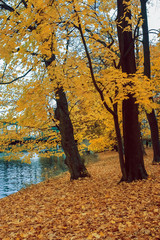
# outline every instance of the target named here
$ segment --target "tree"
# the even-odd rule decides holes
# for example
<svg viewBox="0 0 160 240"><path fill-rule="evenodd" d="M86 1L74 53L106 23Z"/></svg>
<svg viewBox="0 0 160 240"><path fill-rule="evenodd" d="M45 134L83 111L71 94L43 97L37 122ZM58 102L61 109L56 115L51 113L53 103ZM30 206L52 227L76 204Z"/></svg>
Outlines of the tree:
<svg viewBox="0 0 160 240"><path fill-rule="evenodd" d="M22 1L20 4L16 5L16 2L11 5L3 1L0 5L1 9L3 10L9 11L9 15L4 15L5 21L3 23L4 28L2 33L3 37L3 41L2 45L5 44L5 40L9 40L10 43L14 43L12 47L6 53L4 57L8 58L8 54L13 56L14 58L17 52L16 58L21 58L24 66L29 62L29 65L33 65L35 69L41 66L37 64L44 62L45 63L45 67L48 72L50 77L49 81L53 81L53 77L51 75L55 74L54 69L56 59L54 43L55 40L54 35L54 31L56 32L56 29L54 30L54 25L50 23L47 24L46 19L48 15L45 11L46 6L51 10L53 7L53 3L46 2L44 6L40 4L31 4L27 1ZM68 107L66 96L64 91L63 86L55 83L54 91L56 95L57 102L56 117L59 121L59 128L62 138L62 144L66 157L66 163L69 169L71 175L71 179L77 179L80 177L85 177L89 175L83 161L80 156L75 142L72 123L69 116ZM36 58L32 64L31 60L31 56ZM11 31L7 36L7 32L10 27ZM29 39L25 42L23 41L27 38ZM34 14L36 14L36 20L34 15ZM45 27L47 27L47 32L45 28ZM56 16L54 20L56 21ZM20 38L22 42L19 41Z"/></svg>
<svg viewBox="0 0 160 240"><path fill-rule="evenodd" d="M144 179L148 176L144 166L143 154L141 145L140 134L140 127L138 119L138 105L135 98L133 94L129 93L127 99L123 100L123 104L122 108L123 114L123 132L124 142L125 160L125 164L127 177L127 181L131 181L135 180ZM117 27L118 33L119 45L121 56L121 63L122 71L128 74L132 79L132 75L136 73L136 68L134 48L134 41L132 36L132 32L131 25L128 20L131 20L131 12L128 6L132 3L128 0L124 2L121 0L117 0L118 15L117 16Z"/></svg>
<svg viewBox="0 0 160 240"><path fill-rule="evenodd" d="M146 75L150 80L151 76L150 55L149 41L148 24L147 13L146 4L148 0L141 0L141 11L143 22L142 26L143 32L143 46L144 64L144 75ZM151 135L153 147L153 152L154 154L153 159L153 163L155 163L160 162L160 151L159 134L158 125L154 109L152 109L150 113L145 113L147 114L147 118L149 122L151 131Z"/></svg>

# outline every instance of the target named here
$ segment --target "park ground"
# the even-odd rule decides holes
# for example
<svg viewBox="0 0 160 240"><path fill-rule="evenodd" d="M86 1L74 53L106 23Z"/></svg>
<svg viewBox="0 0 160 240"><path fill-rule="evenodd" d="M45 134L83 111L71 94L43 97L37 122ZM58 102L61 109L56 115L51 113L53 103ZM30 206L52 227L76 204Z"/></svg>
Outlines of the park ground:
<svg viewBox="0 0 160 240"><path fill-rule="evenodd" d="M90 240L94 239L107 240L146 240L151 239L156 240L160 240L160 165L152 165L152 149L148 149L145 158L145 166L150 178L146 180L138 181L130 183L124 183L117 184L121 177L120 169L118 159L118 154L115 152L105 152L98 155L99 161L86 165L92 177L78 180L70 182L68 173L65 173L58 177L46 180L47 181L29 187L7 197L0 199L0 239L5 240L15 239L17 240L26 239L30 240L34 239L51 240Z"/></svg>

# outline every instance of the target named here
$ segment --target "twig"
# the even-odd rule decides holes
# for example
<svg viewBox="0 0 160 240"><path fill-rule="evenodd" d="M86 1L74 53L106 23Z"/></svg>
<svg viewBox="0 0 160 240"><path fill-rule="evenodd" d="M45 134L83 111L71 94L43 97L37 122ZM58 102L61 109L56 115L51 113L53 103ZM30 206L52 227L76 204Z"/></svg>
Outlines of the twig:
<svg viewBox="0 0 160 240"><path fill-rule="evenodd" d="M16 78L9 82L0 82L0 85L5 85L10 84L16 81L25 77L33 68L32 68L28 70L25 74L21 76Z"/></svg>

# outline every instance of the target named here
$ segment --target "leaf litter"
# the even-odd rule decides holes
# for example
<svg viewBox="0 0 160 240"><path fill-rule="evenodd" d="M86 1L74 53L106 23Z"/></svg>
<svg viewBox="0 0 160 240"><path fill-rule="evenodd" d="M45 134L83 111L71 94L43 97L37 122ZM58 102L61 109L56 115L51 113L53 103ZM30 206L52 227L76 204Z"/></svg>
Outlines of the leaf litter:
<svg viewBox="0 0 160 240"><path fill-rule="evenodd" d="M78 180L70 182L69 177L69 173L65 173L58 177L49 179L41 183L29 187L7 197L0 199L0 240L7 240L14 239L19 240L23 239L62 240L90 240L94 239L119 240L128 240L132 239L141 240L156 240L160 239L160 165L152 165L152 150L149 149L145 158L145 163L149 178L145 180L128 183L123 182L118 184L121 177L118 158L118 154L114 152L105 152L99 154L99 161L89 164L87 167L92 177Z"/></svg>

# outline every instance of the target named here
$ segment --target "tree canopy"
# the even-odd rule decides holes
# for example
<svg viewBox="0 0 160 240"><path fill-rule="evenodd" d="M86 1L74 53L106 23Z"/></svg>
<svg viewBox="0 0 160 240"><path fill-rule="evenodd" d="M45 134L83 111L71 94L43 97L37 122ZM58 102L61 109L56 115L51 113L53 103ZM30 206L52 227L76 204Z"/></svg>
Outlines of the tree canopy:
<svg viewBox="0 0 160 240"><path fill-rule="evenodd" d="M122 71L122 64L123 60L131 50L129 46L123 57L117 34L117 26L122 27L121 23L125 20L125 26L123 26L123 33L131 33L133 44L141 41L141 35L138 30L142 27L143 21L141 14L140 2L136 0L132 1L125 1L124 14L117 20L117 3L113 0L106 2L100 0L96 1L91 0L83 1L71 0L73 1L40 0L36 1L32 0L15 1L0 1L1 15L1 30L0 35L1 39L0 46L3 51L0 52L0 57L2 62L1 69L1 106L3 106L5 111L1 116L2 129L8 123L13 123L17 124L22 128L12 134L6 135L5 130L1 136L1 151L7 148L3 148L7 143L14 140L19 141L19 147L26 148L31 151L53 148L59 143L61 137L59 131L52 131L53 127L58 127L60 121L55 116L57 90L62 87L66 95L69 109L69 115L72 121L74 129L74 135L79 146L79 150L83 150L82 141L87 138L90 142L90 149L94 151L101 151L107 148L111 148L117 143L113 116L118 116L118 122L122 136L122 128L123 119L122 114L122 105L123 101L128 99L131 94L135 99L135 104L139 104L140 112L144 111L151 112L152 108L160 108L156 101L151 101L151 99L155 99L159 93L159 61L157 49L159 49L159 43L151 48L155 56L152 61L152 80L143 74L143 61L142 46L140 42L138 45L139 56L136 60L137 64L137 70L133 72ZM32 138L23 145L21 145L21 141L26 137L33 133L37 136L36 140ZM17 151L15 146L12 143L11 150ZM40 140L46 136L46 141ZM127 13L132 12L131 18Z"/></svg>

